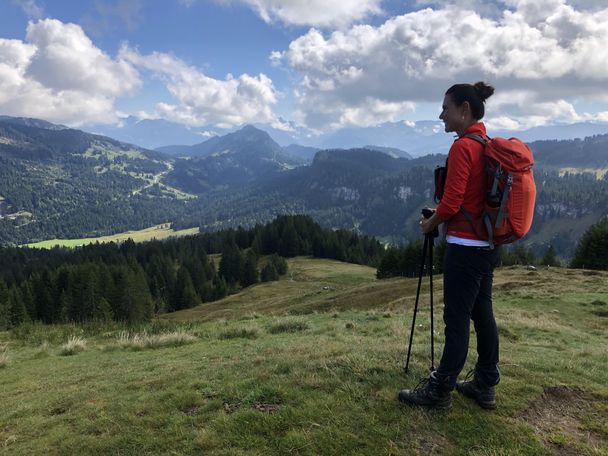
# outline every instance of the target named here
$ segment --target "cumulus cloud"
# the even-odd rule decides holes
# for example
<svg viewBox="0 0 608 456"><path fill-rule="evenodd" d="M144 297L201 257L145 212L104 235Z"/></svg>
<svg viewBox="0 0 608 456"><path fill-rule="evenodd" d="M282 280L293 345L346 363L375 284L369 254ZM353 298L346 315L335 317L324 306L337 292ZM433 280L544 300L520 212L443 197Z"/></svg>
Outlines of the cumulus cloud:
<svg viewBox="0 0 608 456"><path fill-rule="evenodd" d="M286 24L301 25L309 25L323 27L329 27L336 26L341 27L360 20L372 14L377 14L381 11L380 6L381 0L343 0L331 2L324 0L240 0L244 3L255 9L265 22L279 21Z"/></svg>
<svg viewBox="0 0 608 456"><path fill-rule="evenodd" d="M267 122L278 125L282 125L272 111L272 107L277 103L279 95L270 78L263 74L256 76L244 74L236 78L230 74L223 80L213 79L174 56L164 53L140 54L137 50L125 45L120 52L120 58L139 68L147 70L164 79L167 89L179 104L157 103L156 110L159 117L194 126L213 124L221 128L228 128L247 122Z"/></svg>
<svg viewBox="0 0 608 456"><path fill-rule="evenodd" d="M216 0L216 2L222 4L241 3L253 9L264 21L269 23L280 22L287 25L326 27L343 27L363 19L373 14L378 14L382 11L380 7L382 0L342 0L338 1L316 0ZM180 3L186 6L190 6L197 0L179 0Z"/></svg>
<svg viewBox="0 0 608 456"><path fill-rule="evenodd" d="M0 39L0 110L7 114L42 118L71 125L79 125L86 122L111 122L117 119L113 102L118 97L134 93L141 85L138 73L132 65L121 59L113 59L95 46L78 25L63 23L57 20L47 19L28 25L25 41Z"/></svg>
<svg viewBox="0 0 608 456"><path fill-rule="evenodd" d="M485 17L477 11L449 5L440 9L427 8L392 18L379 26L360 25L326 35L314 28L292 42L288 49L271 55L272 61L283 63L302 76L297 93L300 119L308 125L319 128L329 125L337 126L360 122L365 126L371 121L392 120L396 106L410 110L412 103L438 101L451 83L486 80L497 86L497 92L522 101L495 103L506 111L499 114L508 117L520 115L532 122L545 122L552 116L580 120L572 104L573 97L597 99L608 97L608 8L597 10L597 2L589 2L587 8L576 9L564 0L505 0L502 4L503 12L497 17ZM361 115L367 107L370 112L367 116ZM344 116L349 110L356 114ZM491 113L490 98L487 113Z"/></svg>

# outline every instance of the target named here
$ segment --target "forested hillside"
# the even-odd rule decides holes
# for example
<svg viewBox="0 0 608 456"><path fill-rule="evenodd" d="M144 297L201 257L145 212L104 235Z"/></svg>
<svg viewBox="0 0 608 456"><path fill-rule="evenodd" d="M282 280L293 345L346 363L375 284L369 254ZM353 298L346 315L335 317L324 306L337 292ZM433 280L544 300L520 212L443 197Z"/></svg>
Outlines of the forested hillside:
<svg viewBox="0 0 608 456"><path fill-rule="evenodd" d="M445 155L430 155L416 159L396 158L377 150L362 149L318 151L310 166L297 166L268 135L250 126L225 136L214 138L195 147L200 157L174 157L33 119L2 118L0 122L0 244L13 245L54 238L94 237L170 222L177 228L199 227L205 231L263 224L282 214L309 214L324 227L348 229L395 243L419 238L417 223L421 207L432 205L433 169L445 162ZM536 142L531 144L537 160L534 169L539 193L532 232L523 240L540 255L551 244L562 258L571 257L577 241L586 229L608 211L608 135L598 135L581 140Z"/></svg>
<svg viewBox="0 0 608 456"><path fill-rule="evenodd" d="M0 206L0 244L19 243L52 237L67 237L86 233L94 235L145 227L173 219L183 209L182 192L160 184L162 176L171 170L171 163L158 153L115 141L111 139L65 128L50 128L45 124L31 125L25 118L23 122L0 120L0 199L5 203Z"/></svg>
<svg viewBox="0 0 608 456"><path fill-rule="evenodd" d="M33 320L49 323L62 322L80 322L94 320L113 320L133 322L147 321L154 315L193 307L201 303L216 300L261 281L275 280L287 272L283 257L306 255L377 266L384 249L380 243L371 238L358 236L350 232L323 229L308 216L287 217L283 216L266 225L247 229L240 228L164 241L157 241L139 244L129 241L119 244L94 244L73 250L67 249L38 250L23 248L0 248L0 329ZM209 255L222 254L217 266Z"/></svg>

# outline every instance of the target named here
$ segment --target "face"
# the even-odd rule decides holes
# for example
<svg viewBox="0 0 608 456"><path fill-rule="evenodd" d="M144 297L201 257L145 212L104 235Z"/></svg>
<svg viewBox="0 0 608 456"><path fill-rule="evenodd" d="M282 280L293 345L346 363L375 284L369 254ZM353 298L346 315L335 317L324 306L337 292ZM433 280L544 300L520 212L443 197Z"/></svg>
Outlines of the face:
<svg viewBox="0 0 608 456"><path fill-rule="evenodd" d="M446 93L442 107L442 111L439 117L444 123L445 128L445 132L459 132L462 130L464 123L464 117L463 106L457 106L450 95Z"/></svg>

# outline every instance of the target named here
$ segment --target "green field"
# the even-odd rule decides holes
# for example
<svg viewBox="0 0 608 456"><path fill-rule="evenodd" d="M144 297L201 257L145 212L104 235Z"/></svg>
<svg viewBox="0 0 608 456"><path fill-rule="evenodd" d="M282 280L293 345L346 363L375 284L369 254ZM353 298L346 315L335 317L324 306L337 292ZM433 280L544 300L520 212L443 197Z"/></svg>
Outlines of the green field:
<svg viewBox="0 0 608 456"><path fill-rule="evenodd" d="M118 242L122 242L131 239L137 242L142 242L149 241L154 239L158 240L165 239L169 237L176 237L197 234L200 229L194 228L174 231L169 223L154 226L138 231L129 231L112 235L93 238L69 239L54 239L25 245L25 247L36 248L50 249L57 246L64 247L76 247L91 244L97 242L101 243Z"/></svg>
<svg viewBox="0 0 608 456"><path fill-rule="evenodd" d="M28 325L0 335L0 454L15 455L291 455L608 455L608 273L554 268L531 271L519 266L497 270L495 282L495 308L501 335L501 382L497 389L498 409L489 412L455 394L453 410L442 412L421 410L399 404L396 398L399 388L412 387L429 372L428 295L423 294L410 375L403 372L417 279L376 280L372 268L326 260L297 258L289 260L289 273L278 282L257 285L219 301L169 315L144 326L126 328L119 325L50 326ZM437 359L442 348L440 317L436 317ZM63 346L72 335L79 338L83 351ZM474 338L465 372L474 364ZM441 301L441 277L436 278L436 300Z"/></svg>

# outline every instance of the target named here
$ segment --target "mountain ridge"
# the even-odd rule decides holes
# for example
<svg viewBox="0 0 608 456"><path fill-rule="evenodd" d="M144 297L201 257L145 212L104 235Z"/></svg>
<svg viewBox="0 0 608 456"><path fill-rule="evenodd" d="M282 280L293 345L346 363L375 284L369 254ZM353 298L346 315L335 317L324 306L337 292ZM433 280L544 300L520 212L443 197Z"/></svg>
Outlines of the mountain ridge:
<svg viewBox="0 0 608 456"><path fill-rule="evenodd" d="M45 129L26 125L32 121L0 121L0 243L21 243L58 237L92 237L173 222L176 228L199 227L204 230L262 223L281 213L307 213L326 226L351 229L379 237L389 242L399 242L418 234L416 224L421 207L430 203L434 167L445 162L445 153L409 159L395 157L382 148L306 150L314 155L307 165L297 165L276 159L285 156L284 148L254 126L208 140L204 156L183 158L141 148L112 139L71 129ZM597 135L583 140L530 142L536 158L535 174L539 191L535 225L528 240L533 243L551 242L568 252L586 227L600 215L608 212L608 135Z"/></svg>
<svg viewBox="0 0 608 456"><path fill-rule="evenodd" d="M429 154L447 152L453 139L444 133L443 124L438 120L422 120L414 122L387 122L374 126L345 128L324 133L310 131L292 122L285 122L284 127L276 128L267 124L255 123L255 127L267 132L282 148L294 144L322 149L333 148L359 148L370 144L382 147L404 149L411 155L417 157ZM150 149L173 145L192 145L201 142L204 136L221 136L235 131L243 127L239 126L229 129L220 129L213 126L205 126L198 128L189 127L159 119L138 119L131 117L121 121L121 126L84 126L85 130L95 133L101 133L128 143L138 144ZM608 123L596 122L579 122L571 124L559 124L534 127L524 130L488 129L491 136L518 137L527 142L556 139L566 140L608 133Z"/></svg>

